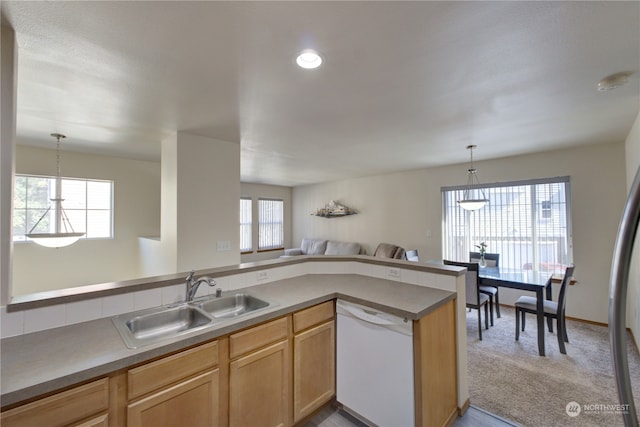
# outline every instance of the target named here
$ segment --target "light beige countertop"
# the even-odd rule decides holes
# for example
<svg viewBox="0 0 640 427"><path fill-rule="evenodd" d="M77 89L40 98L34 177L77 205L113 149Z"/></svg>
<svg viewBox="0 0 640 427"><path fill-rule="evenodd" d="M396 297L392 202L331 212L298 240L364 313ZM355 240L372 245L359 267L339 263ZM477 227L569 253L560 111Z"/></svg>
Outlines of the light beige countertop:
<svg viewBox="0 0 640 427"><path fill-rule="evenodd" d="M447 302L455 298L455 293L442 290L354 274L309 274L227 292L232 293L245 292L275 304L267 309L209 327L165 342L133 349L126 347L111 318L106 318L18 336L0 340L1 371L0 375L1 403L3 407L116 371L278 317L326 301L337 298L365 305L409 319L418 319Z"/></svg>

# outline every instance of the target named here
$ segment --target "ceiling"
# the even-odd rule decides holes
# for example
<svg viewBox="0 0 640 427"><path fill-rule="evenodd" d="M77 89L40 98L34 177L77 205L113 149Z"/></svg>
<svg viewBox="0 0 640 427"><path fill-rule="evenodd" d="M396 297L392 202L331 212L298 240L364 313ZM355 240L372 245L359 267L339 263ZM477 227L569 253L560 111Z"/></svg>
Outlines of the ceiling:
<svg viewBox="0 0 640 427"><path fill-rule="evenodd" d="M63 149L159 161L161 141L173 132L183 131L240 144L242 181L291 186L469 161L466 145L477 144L473 158L481 160L590 144L624 141L640 108L640 2L482 2L277 2L149 1L33 2L1 1L3 24L15 29L18 46L17 142L54 148L53 131L67 134ZM322 67L308 71L295 66L296 54L306 48L316 49L325 58ZM597 92L596 83L605 76L621 71L633 72L628 84L613 91Z"/></svg>

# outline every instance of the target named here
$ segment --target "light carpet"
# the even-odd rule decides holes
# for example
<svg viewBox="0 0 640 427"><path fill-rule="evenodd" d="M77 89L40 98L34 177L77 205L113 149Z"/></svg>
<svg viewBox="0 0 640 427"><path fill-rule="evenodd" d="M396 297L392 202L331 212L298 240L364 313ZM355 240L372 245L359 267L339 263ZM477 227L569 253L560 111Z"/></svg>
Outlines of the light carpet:
<svg viewBox="0 0 640 427"><path fill-rule="evenodd" d="M614 408L605 406L619 404L608 337L608 331L606 327L568 319L567 329L569 341L566 345L567 355L561 354L557 344L555 321L553 334L545 327L546 358L539 356L537 345L537 328L535 316L527 314L526 330L521 332L519 341L515 341L515 313L513 308L501 307L502 318L495 320L495 326L483 330L483 341L479 341L477 327L477 311L467 312L469 389L471 404L526 427L579 426L624 426L623 418ZM629 360L631 378L636 408L640 410L640 358L628 334ZM572 401L580 404L580 413L575 417L568 416L566 408Z"/></svg>

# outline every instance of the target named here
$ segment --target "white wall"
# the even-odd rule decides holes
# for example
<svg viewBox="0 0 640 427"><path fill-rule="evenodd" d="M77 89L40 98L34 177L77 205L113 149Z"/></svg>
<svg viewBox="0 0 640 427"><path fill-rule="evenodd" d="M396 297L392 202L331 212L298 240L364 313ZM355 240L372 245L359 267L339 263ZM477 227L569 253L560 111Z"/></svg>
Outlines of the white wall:
<svg viewBox="0 0 640 427"><path fill-rule="evenodd" d="M173 273L177 272L177 178L177 133L173 133L161 142L161 167L160 187L161 191L160 210L160 229L157 236L148 236L139 239L140 249L140 261L139 265L140 277L147 277Z"/></svg>
<svg viewBox="0 0 640 427"><path fill-rule="evenodd" d="M293 188L293 242L299 241L303 236L360 242L369 255L380 242L394 243L409 249L418 248L421 260L441 258L442 239L441 230L442 213L440 187L465 184L468 164L425 169L297 187ZM569 316L607 323L608 291L611 257L619 220L625 197L625 148L623 143L613 143L486 161L476 162L480 183L486 183L570 175L571 181L573 238L577 284L569 290L567 311ZM326 219L308 215L332 199L358 210L359 214L342 218ZM510 303L520 294L504 288L501 292L501 302Z"/></svg>
<svg viewBox="0 0 640 427"><path fill-rule="evenodd" d="M257 253L258 232L257 222L258 218L257 202L259 198L270 198L283 200L284 204L284 243L285 249L297 245L291 240L292 228L292 187L247 183L241 183L241 197L251 197L253 201L252 206L253 229L252 240L254 249L253 253L241 255L241 262L252 262L276 258L283 254L284 251L272 251Z"/></svg>
<svg viewBox="0 0 640 427"><path fill-rule="evenodd" d="M13 285L13 294L18 295L54 289L137 278L141 277L138 268L139 262L138 236L159 236L160 222L160 163L148 162L112 157L91 155L66 151L63 144L61 155L61 172L62 176L114 180L114 239L81 240L71 246L55 249L45 248L32 243L18 243L14 244L13 265L14 270ZM56 175L56 151L52 150L16 145L16 172L25 174Z"/></svg>
<svg viewBox="0 0 640 427"><path fill-rule="evenodd" d="M632 330L636 343L639 344L640 336L640 232L636 237L628 285L627 302L627 326ZM640 169L640 113L636 119L631 131L627 137L625 146L626 154L626 177L627 189L629 189L635 177L635 175Z"/></svg>
<svg viewBox="0 0 640 427"><path fill-rule="evenodd" d="M14 168L14 144L16 125L17 62L18 48L16 43L14 31L7 27L1 27L1 35L0 40L1 44L0 79L1 88L0 93L0 136L1 140L0 149L0 305L4 305L8 302L11 292L10 285L12 281L12 257L13 247L11 243L12 233L11 229L12 225L11 214L13 203L12 199Z"/></svg>
<svg viewBox="0 0 640 427"><path fill-rule="evenodd" d="M240 263L239 246L240 155L240 144L178 132L177 143L177 272L195 269L203 269ZM217 251L217 242L230 242L229 250Z"/></svg>

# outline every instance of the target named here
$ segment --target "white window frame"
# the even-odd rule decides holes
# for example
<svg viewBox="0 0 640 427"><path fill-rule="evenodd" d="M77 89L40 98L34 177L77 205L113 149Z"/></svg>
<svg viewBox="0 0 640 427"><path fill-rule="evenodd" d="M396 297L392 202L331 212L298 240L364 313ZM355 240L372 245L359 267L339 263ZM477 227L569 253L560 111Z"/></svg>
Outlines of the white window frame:
<svg viewBox="0 0 640 427"><path fill-rule="evenodd" d="M61 177L62 187L67 183L79 181L85 183L85 192L84 205L81 207L70 207L63 202L63 209L70 217L71 224L75 232L83 232L87 233L81 239L89 240L110 239L114 239L114 181L108 180L77 178L69 178ZM25 207L17 207L16 199L18 189L14 182L14 202L13 239L13 243L24 243L31 242L26 236L47 208L42 206L29 208L29 194L24 194L25 202ZM110 187L109 209L89 208L87 200L89 200L89 183L108 183ZM98 235L92 234L90 224L90 213L94 213L100 211L107 211L109 214L108 235ZM16 180L21 179L44 179L50 181L48 185L49 198L59 197L56 194L55 176L51 176L27 174L15 174ZM15 221L17 211L22 211L26 218L31 219L24 222L21 232L17 232ZM79 211L84 212L82 221L78 222L79 220L72 215L73 211ZM63 189L61 197L65 198L65 193ZM28 191L29 186L25 184L25 191ZM31 211L33 215L28 214Z"/></svg>
<svg viewBox="0 0 640 427"><path fill-rule="evenodd" d="M261 252L284 249L284 200L280 199L264 198L258 198L258 252ZM267 202L272 207L280 206L280 212L269 211L268 206L264 206Z"/></svg>
<svg viewBox="0 0 640 427"><path fill-rule="evenodd" d="M500 253L499 267L515 269L529 269L563 274L565 266L573 264L572 243L570 177L558 177L479 185L473 188L482 188L489 200L485 207L476 211L467 211L459 207L456 201L461 199L466 186L441 187L443 224L442 229L443 259L469 262L469 252L478 252L477 245L481 242L487 243L487 253ZM550 206L552 213L548 215Z"/></svg>

